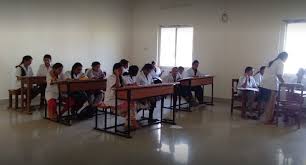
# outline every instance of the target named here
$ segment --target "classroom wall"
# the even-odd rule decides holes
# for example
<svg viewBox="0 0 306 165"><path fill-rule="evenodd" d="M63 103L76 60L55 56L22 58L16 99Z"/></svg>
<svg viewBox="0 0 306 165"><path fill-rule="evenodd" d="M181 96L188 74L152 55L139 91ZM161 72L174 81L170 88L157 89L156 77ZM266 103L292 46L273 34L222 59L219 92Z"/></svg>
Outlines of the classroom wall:
<svg viewBox="0 0 306 165"><path fill-rule="evenodd" d="M158 31L160 25L190 25L194 26L194 47L193 58L201 61L200 68L204 73L215 75L215 96L221 98L230 98L231 90L231 79L239 77L246 66L253 66L257 68L273 59L282 48L283 38L281 34L284 26L283 20L288 19L295 19L306 18L306 2L297 0L272 0L268 1L236 0L231 1L221 0L158 0L154 1L146 0L135 0L133 7L133 52L131 58L133 63L141 65L152 60L157 60L157 49ZM225 10L229 16L229 21L226 25L220 21L221 15Z"/></svg>
<svg viewBox="0 0 306 165"><path fill-rule="evenodd" d="M131 52L131 10L130 3L126 0L97 0L79 1L67 0L63 1L57 0L50 1L44 0L27 1L17 0L0 1L0 59L0 77L3 79L0 82L0 99L8 98L8 94L7 89L14 88L15 80L15 71L14 66L20 63L22 56L29 54L34 58L32 67L35 73L42 62L42 58L44 54L48 53L53 56L53 62L60 62L64 64L65 70L69 70L75 61L83 62L84 68L89 67L92 61L97 60L101 62L103 68L109 73L111 73L112 65L124 57L128 57Z"/></svg>

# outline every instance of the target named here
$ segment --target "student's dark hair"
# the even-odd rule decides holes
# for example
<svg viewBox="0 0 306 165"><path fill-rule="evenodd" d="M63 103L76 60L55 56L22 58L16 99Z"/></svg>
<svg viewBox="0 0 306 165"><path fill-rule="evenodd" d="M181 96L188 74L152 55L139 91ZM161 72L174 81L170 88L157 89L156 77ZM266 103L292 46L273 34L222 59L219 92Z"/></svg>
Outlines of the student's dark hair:
<svg viewBox="0 0 306 165"><path fill-rule="evenodd" d="M115 63L113 66L113 74L115 70L121 68L122 66L122 64L120 63Z"/></svg>
<svg viewBox="0 0 306 165"><path fill-rule="evenodd" d="M53 70L55 70L59 68L63 68L63 65L60 63L55 63L52 67Z"/></svg>
<svg viewBox="0 0 306 165"><path fill-rule="evenodd" d="M148 63L144 65L142 69L142 71L145 70L153 70L153 65Z"/></svg>
<svg viewBox="0 0 306 165"><path fill-rule="evenodd" d="M192 64L193 65L197 63L198 65L199 63L199 61L198 60L194 60Z"/></svg>
<svg viewBox="0 0 306 165"><path fill-rule="evenodd" d="M136 76L139 70L139 67L135 65L133 65L129 67L129 72L128 72L130 76Z"/></svg>
<svg viewBox="0 0 306 165"><path fill-rule="evenodd" d="M100 62L96 61L94 62L93 62L91 66L94 67L98 65L101 65Z"/></svg>
<svg viewBox="0 0 306 165"><path fill-rule="evenodd" d="M288 58L288 53L286 52L282 52L277 56L278 57L273 60L269 62L269 67L271 67L274 62L279 59L284 59Z"/></svg>
<svg viewBox="0 0 306 165"><path fill-rule="evenodd" d="M264 70L266 67L267 66L264 66L260 67L260 70Z"/></svg>
<svg viewBox="0 0 306 165"><path fill-rule="evenodd" d="M45 54L43 58L43 59L47 59L45 58L52 60L52 59L51 55L47 54Z"/></svg>
<svg viewBox="0 0 306 165"><path fill-rule="evenodd" d="M180 70L184 70L184 67L180 66L177 68Z"/></svg>
<svg viewBox="0 0 306 165"><path fill-rule="evenodd" d="M154 65L157 63L154 61L152 61L151 64Z"/></svg>
<svg viewBox="0 0 306 165"><path fill-rule="evenodd" d="M122 66L127 65L128 65L129 61L125 59L122 59L120 62L120 63Z"/></svg>
<svg viewBox="0 0 306 165"><path fill-rule="evenodd" d="M253 70L253 69L254 68L249 66L245 68L245 73L246 73Z"/></svg>
<svg viewBox="0 0 306 165"><path fill-rule="evenodd" d="M21 65L26 61L28 61L34 59L29 55L25 55L27 56L24 56L20 64L16 66L16 68L21 66L19 65Z"/></svg>
<svg viewBox="0 0 306 165"><path fill-rule="evenodd" d="M81 63L78 62L76 63L72 66L71 73L71 78L73 78L74 70L79 67L83 67Z"/></svg>
<svg viewBox="0 0 306 165"><path fill-rule="evenodd" d="M260 73L260 71L265 70L266 66L261 66L259 71L256 72L256 74Z"/></svg>

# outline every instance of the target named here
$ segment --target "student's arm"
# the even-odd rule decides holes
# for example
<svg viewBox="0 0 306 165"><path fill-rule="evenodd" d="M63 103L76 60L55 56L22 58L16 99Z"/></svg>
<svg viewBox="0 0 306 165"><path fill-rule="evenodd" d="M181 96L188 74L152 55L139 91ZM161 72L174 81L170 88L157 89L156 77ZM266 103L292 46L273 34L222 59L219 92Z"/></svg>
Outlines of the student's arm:
<svg viewBox="0 0 306 165"><path fill-rule="evenodd" d="M244 86L247 81L246 82L247 78L246 80L245 76L242 76L241 78L240 76L237 87L240 88L245 88L245 86Z"/></svg>
<svg viewBox="0 0 306 165"><path fill-rule="evenodd" d="M21 68L19 67L18 67L16 69L15 77L16 76L18 80L19 76L20 78L22 74Z"/></svg>
<svg viewBox="0 0 306 165"><path fill-rule="evenodd" d="M283 76L284 64L283 63L279 64L279 66L277 68L277 74L276 74L278 79L281 83L285 83L284 78L283 80Z"/></svg>
<svg viewBox="0 0 306 165"><path fill-rule="evenodd" d="M115 72L116 77L115 84L111 87L116 88L122 87L121 86L120 81L120 77L121 75L116 69Z"/></svg>
<svg viewBox="0 0 306 165"><path fill-rule="evenodd" d="M285 83L285 82L282 75L277 75L278 78L281 83Z"/></svg>
<svg viewBox="0 0 306 165"><path fill-rule="evenodd" d="M33 76L34 74L32 69L29 65L29 72L27 76Z"/></svg>

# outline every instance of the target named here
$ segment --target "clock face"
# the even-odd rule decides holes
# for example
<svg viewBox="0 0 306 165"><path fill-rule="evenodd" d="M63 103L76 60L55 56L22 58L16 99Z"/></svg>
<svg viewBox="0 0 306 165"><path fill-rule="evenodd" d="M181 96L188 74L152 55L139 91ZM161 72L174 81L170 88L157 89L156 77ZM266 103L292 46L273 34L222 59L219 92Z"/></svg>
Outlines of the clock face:
<svg viewBox="0 0 306 165"><path fill-rule="evenodd" d="M228 14L227 13L223 13L221 19L223 23L228 23L229 17L228 19Z"/></svg>

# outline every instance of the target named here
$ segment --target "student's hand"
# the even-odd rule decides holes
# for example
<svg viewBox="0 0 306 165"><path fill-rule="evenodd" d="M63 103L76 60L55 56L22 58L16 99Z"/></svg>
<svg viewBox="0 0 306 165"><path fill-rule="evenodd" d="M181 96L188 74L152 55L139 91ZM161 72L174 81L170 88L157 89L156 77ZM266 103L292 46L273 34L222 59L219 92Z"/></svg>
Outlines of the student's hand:
<svg viewBox="0 0 306 165"><path fill-rule="evenodd" d="M120 70L115 70L114 72L117 77L121 76L120 72L118 71Z"/></svg>

